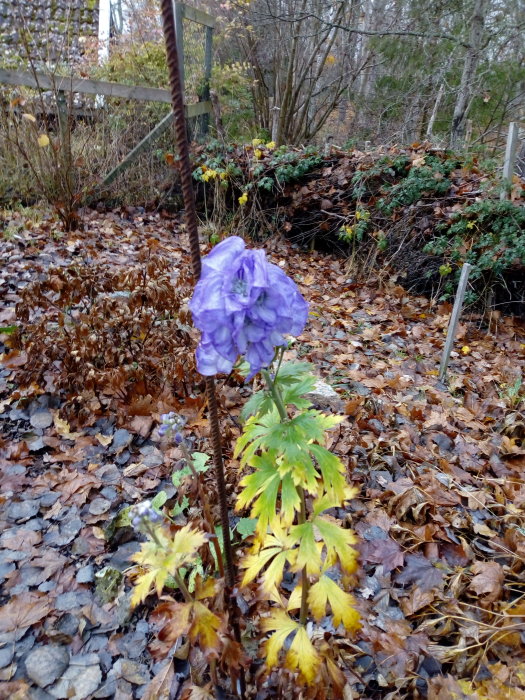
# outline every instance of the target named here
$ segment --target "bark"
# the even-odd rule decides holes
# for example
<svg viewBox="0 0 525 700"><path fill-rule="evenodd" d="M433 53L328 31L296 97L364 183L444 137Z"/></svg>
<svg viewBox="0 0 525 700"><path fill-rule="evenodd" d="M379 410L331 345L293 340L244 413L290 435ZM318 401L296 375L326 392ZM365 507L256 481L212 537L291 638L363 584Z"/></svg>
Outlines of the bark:
<svg viewBox="0 0 525 700"><path fill-rule="evenodd" d="M470 45L467 51L451 125L450 144L452 148L457 148L461 143L464 137L465 123L469 105L473 91L475 75L479 62L482 48L484 27L488 6L488 0L476 0L470 23Z"/></svg>

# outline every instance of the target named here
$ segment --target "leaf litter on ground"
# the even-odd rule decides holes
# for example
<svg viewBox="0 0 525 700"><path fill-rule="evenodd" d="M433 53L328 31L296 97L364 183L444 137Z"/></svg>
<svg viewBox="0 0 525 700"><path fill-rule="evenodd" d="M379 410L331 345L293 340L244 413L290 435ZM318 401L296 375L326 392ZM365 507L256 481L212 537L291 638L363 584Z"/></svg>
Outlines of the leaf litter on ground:
<svg viewBox="0 0 525 700"><path fill-rule="evenodd" d="M309 325L287 356L314 363L320 379L336 390L348 418L333 432L328 447L342 458L361 495L333 515L352 525L359 536L361 552L357 598L364 624L356 640L348 640L342 628L329 630L345 681L354 694L364 698L411 697L504 697L510 687L519 698L525 691L523 571L525 552L525 404L509 393L525 368L525 326L517 319L500 317L497 328L487 328L483 316L463 316L449 369L448 388L438 384L437 372L451 305L409 295L395 282L354 283L344 260L272 239L265 246L273 261L294 277L311 306ZM199 386L187 397L178 396L167 386L148 396L141 386L124 400L116 391L87 392L73 397L56 388L52 365L41 384L20 385L18 378L28 358L24 351L12 348L12 332L0 334L0 473L0 575L3 589L0 611L0 679L4 698L36 692L37 683L27 673L27 659L50 641L66 649L62 677L39 677L40 686L55 697L139 697L170 697L176 687L196 696L185 665L188 652L151 640L157 628L148 606L130 611L130 583L123 575L139 545L129 526L108 528L129 506L172 486L170 477L180 456L176 448L162 442L154 429L161 411L182 410L199 452L209 452L208 433ZM146 237L155 239L174 269L189 265L186 234L160 214L145 214L132 220L117 211L104 214L86 212L83 232L53 235L56 226L51 217L21 231L16 241L3 239L0 323L17 325L16 307L26 284L42 278L50 266L107 264L125 270ZM238 464L230 456L239 431L239 414L250 391L233 377L221 389L221 416L232 505L239 478ZM81 688L79 668L84 669L85 688ZM261 697L272 695L271 681ZM83 575L89 566L95 575Z"/></svg>

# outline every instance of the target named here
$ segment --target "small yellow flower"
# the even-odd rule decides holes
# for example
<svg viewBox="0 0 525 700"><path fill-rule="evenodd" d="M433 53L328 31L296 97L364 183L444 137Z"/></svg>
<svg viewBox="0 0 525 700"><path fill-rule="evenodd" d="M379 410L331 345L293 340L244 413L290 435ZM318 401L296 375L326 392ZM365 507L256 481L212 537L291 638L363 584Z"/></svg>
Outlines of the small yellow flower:
<svg viewBox="0 0 525 700"><path fill-rule="evenodd" d="M227 180L228 176L228 173L225 171L224 171L220 173L220 179L223 180Z"/></svg>
<svg viewBox="0 0 525 700"><path fill-rule="evenodd" d="M269 141L271 142L266 143L266 148L270 150L272 150L276 148L276 143L273 141Z"/></svg>
<svg viewBox="0 0 525 700"><path fill-rule="evenodd" d="M475 222L474 221L470 221L466 224L466 228L469 229L470 229L474 228L475 224Z"/></svg>
<svg viewBox="0 0 525 700"><path fill-rule="evenodd" d="M262 151L259 149L255 149L254 151L254 155L256 159L261 159L263 155Z"/></svg>
<svg viewBox="0 0 525 700"><path fill-rule="evenodd" d="M216 178L218 174L215 170L211 169L207 169L203 174L202 177L205 182L207 182L212 179Z"/></svg>
<svg viewBox="0 0 525 700"><path fill-rule="evenodd" d="M245 205L248 199L248 194L249 193L245 192L238 198L239 203L241 206Z"/></svg>
<svg viewBox="0 0 525 700"><path fill-rule="evenodd" d="M255 139L252 140L252 143L253 147L256 147L262 144L264 140L255 138Z"/></svg>
<svg viewBox="0 0 525 700"><path fill-rule="evenodd" d="M461 348L461 352L465 355L469 354L471 352L471 348L467 345L466 345Z"/></svg>

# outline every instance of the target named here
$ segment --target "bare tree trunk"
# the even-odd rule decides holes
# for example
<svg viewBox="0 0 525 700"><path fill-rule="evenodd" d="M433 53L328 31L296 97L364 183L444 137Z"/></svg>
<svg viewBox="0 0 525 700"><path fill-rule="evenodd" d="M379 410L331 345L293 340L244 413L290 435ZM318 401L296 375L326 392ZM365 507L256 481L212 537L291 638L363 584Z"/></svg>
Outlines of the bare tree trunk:
<svg viewBox="0 0 525 700"><path fill-rule="evenodd" d="M488 4L488 0L476 0L470 24L470 43L466 56L457 97L452 120L450 139L450 144L453 148L459 146L463 138L465 126L465 121L472 93L475 74L478 66L481 52L484 27Z"/></svg>

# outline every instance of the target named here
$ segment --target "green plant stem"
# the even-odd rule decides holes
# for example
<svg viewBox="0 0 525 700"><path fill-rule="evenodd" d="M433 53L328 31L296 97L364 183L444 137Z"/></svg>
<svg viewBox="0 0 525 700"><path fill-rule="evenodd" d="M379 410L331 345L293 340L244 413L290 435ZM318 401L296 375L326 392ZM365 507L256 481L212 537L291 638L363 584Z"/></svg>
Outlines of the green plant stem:
<svg viewBox="0 0 525 700"><path fill-rule="evenodd" d="M262 370L261 372L271 394L275 404L278 410L280 417L282 421L288 421L288 416L281 394L278 388L271 378L268 370Z"/></svg>
<svg viewBox="0 0 525 700"><path fill-rule="evenodd" d="M282 421L288 421L288 415L279 389L275 383L271 378L268 370L262 370L262 374L277 408ZM308 597L309 583L307 575L306 567L304 567L301 573L301 596L300 623L306 625L308 610ZM300 497L300 510L298 518L299 524L303 524L306 520L306 502L304 489L298 485L297 490Z"/></svg>
<svg viewBox="0 0 525 700"><path fill-rule="evenodd" d="M191 603L194 601L184 581L179 573L176 570L173 575L181 591L186 602Z"/></svg>

